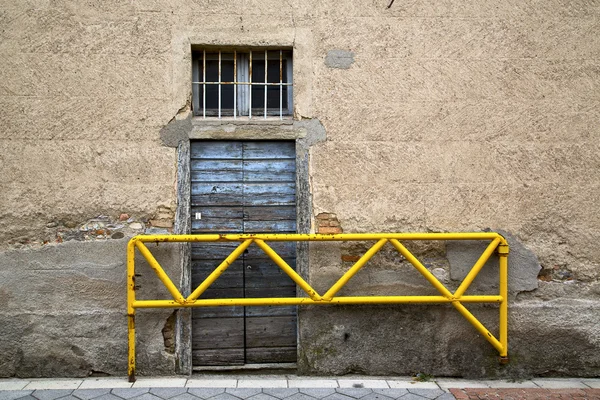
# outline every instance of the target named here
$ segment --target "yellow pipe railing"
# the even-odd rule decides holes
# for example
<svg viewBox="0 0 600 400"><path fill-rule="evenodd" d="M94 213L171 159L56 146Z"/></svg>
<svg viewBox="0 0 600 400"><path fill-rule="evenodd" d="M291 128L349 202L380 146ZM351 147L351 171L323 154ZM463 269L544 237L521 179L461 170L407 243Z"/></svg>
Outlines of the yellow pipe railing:
<svg viewBox="0 0 600 400"><path fill-rule="evenodd" d="M500 234L491 232L476 233L379 233L357 234L233 234L169 235L143 235L132 238L127 245L127 303L128 325L128 374L130 382L135 381L135 310L139 308L172 308L228 306L273 306L343 304L436 304L451 303L499 353L501 362L508 362L508 243ZM309 297L277 298L250 298L198 299L204 292L253 242L280 267ZM377 241L372 247L321 296L268 245L265 241ZM442 296L335 296L351 278L388 242L421 273L424 277ZM144 243L151 242L241 242L239 246L185 299ZM449 290L399 241L407 240L490 240L488 246L454 293ZM174 299L135 300L135 251L136 247ZM499 256L499 295L463 295L495 250ZM499 303L499 334L497 339L462 303Z"/></svg>

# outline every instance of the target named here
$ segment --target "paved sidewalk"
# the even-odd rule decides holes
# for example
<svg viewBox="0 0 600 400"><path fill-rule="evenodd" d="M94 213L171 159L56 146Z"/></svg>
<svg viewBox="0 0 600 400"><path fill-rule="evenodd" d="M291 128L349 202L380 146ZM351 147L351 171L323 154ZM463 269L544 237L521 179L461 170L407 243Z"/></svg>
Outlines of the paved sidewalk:
<svg viewBox="0 0 600 400"><path fill-rule="evenodd" d="M331 378L323 377L305 377L290 375L202 375L187 377L139 378L134 384L127 382L127 378L41 379L0 379L0 400L56 400L209 400L365 400L478 399L600 399L600 379L537 379L517 382L481 380L465 380L441 378L427 382L417 382L408 377L363 377L359 376Z"/></svg>

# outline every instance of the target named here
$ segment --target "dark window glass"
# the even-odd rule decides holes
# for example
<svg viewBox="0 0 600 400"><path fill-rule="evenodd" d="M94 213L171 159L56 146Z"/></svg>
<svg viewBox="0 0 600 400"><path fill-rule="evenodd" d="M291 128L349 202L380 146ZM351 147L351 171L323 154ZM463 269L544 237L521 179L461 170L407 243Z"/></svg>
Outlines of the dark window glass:
<svg viewBox="0 0 600 400"><path fill-rule="evenodd" d="M264 105L265 85L252 85L252 109L258 113L264 112ZM279 86L268 85L267 88L267 109L271 109L277 113L279 112L280 92ZM280 68L279 57L277 53L277 59L267 61L267 83L280 83ZM253 62L253 73L252 82L264 83L265 79L265 59ZM282 86L282 107L284 110L288 108L287 94L288 86ZM283 59L282 64L281 78L283 83L287 83L287 62Z"/></svg>

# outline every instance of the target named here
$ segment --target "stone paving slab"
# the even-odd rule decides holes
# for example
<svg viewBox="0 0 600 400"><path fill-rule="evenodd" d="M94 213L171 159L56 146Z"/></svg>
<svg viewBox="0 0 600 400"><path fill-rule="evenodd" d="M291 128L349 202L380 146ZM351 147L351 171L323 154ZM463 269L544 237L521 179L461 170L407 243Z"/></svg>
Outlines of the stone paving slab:
<svg viewBox="0 0 600 400"><path fill-rule="evenodd" d="M113 388L128 388L132 387L132 383L131 383L126 379L114 377L110 377L106 378L92 378L84 379L82 383L79 387L79 389L90 389Z"/></svg>
<svg viewBox="0 0 600 400"><path fill-rule="evenodd" d="M356 379L338 379L339 387L356 388L390 388L386 380L357 379Z"/></svg>
<svg viewBox="0 0 600 400"><path fill-rule="evenodd" d="M362 388L358 387L347 387L345 388L340 388L336 389L336 392L356 399L360 399L365 396L373 392L372 391L371 389Z"/></svg>
<svg viewBox="0 0 600 400"><path fill-rule="evenodd" d="M336 388L339 386L337 380L313 379L293 379L288 381L288 386L291 388Z"/></svg>
<svg viewBox="0 0 600 400"><path fill-rule="evenodd" d="M79 389L72 391L72 395L79 399L84 400L89 400L98 398L105 395L110 394L111 390L110 388L97 388L93 389Z"/></svg>
<svg viewBox="0 0 600 400"><path fill-rule="evenodd" d="M146 393L151 389L149 388L116 388L111 391L112 394L124 399L128 400L129 399L140 396Z"/></svg>
<svg viewBox="0 0 600 400"><path fill-rule="evenodd" d="M591 388L595 388L600 389L600 379L583 379L582 382L586 385Z"/></svg>
<svg viewBox="0 0 600 400"><path fill-rule="evenodd" d="M164 387L185 387L188 381L187 378L144 378L138 378L132 386L134 388L149 387L153 388Z"/></svg>
<svg viewBox="0 0 600 400"><path fill-rule="evenodd" d="M95 400L122 400L121 398L110 393L108 393L94 399Z"/></svg>
<svg viewBox="0 0 600 400"><path fill-rule="evenodd" d="M40 400L53 400L64 397L68 396L73 392L72 390L58 389L42 389L40 390L35 390L31 395L36 398Z"/></svg>
<svg viewBox="0 0 600 400"><path fill-rule="evenodd" d="M187 393L187 388L183 387L154 387L149 390L149 393L155 395L164 399L168 399L182 394Z"/></svg>
<svg viewBox="0 0 600 400"><path fill-rule="evenodd" d="M32 393L34 391L30 390L2 390L4 391L0 391L0 400L12 400L24 397L26 397Z"/></svg>
<svg viewBox="0 0 600 400"><path fill-rule="evenodd" d="M0 390L21 390L25 388L25 386L31 381L25 380L19 380L7 379L5 380L0 380Z"/></svg>
<svg viewBox="0 0 600 400"><path fill-rule="evenodd" d="M400 388L409 389L413 388L430 389L439 389L439 386L434 382L420 382L409 380L388 380L387 382L390 388Z"/></svg>
<svg viewBox="0 0 600 400"><path fill-rule="evenodd" d="M265 394L269 395L281 400L289 397L299 392L299 389L295 388L263 388L262 392Z"/></svg>
<svg viewBox="0 0 600 400"><path fill-rule="evenodd" d="M196 379L192 378L187 381L186 387L191 388L191 387L200 388L237 388L237 379Z"/></svg>
<svg viewBox="0 0 600 400"><path fill-rule="evenodd" d="M534 379L531 381L539 387L546 389L554 389L575 388L587 388L587 386L581 382L575 382L571 380L567 379Z"/></svg>
<svg viewBox="0 0 600 400"><path fill-rule="evenodd" d="M237 385L238 388L261 388L265 387L274 388L288 388L288 383L287 379L239 379Z"/></svg>
<svg viewBox="0 0 600 400"><path fill-rule="evenodd" d="M226 388L188 388L188 393L202 399L207 399L218 395L225 392Z"/></svg>
<svg viewBox="0 0 600 400"><path fill-rule="evenodd" d="M25 387L24 389L29 390L72 390L76 389L83 383L83 379L71 380L67 380L59 379L61 380L43 379L32 379Z"/></svg>
<svg viewBox="0 0 600 400"><path fill-rule="evenodd" d="M401 388L400 389L396 388L395 389L389 388L391 389L373 389L373 393L377 395L382 395L390 398L397 399L409 393L407 389Z"/></svg>

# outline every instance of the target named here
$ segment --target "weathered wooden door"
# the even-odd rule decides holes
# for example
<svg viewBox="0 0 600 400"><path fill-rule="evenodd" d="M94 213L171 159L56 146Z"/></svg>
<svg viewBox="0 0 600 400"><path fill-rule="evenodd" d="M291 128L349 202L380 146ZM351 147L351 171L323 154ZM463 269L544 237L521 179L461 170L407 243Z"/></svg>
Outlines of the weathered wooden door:
<svg viewBox="0 0 600 400"><path fill-rule="evenodd" d="M295 143L283 141L198 141L191 144L191 181L192 233L248 233L267 232L296 233L296 192ZM193 365L234 365L256 363L296 362L296 307L212 307L194 309L192 320ZM226 270L200 298L295 297L295 284L257 246L251 245L241 257ZM197 243L192 246L192 284L195 288L236 247L237 243ZM296 250L295 243L268 243L295 269Z"/></svg>

